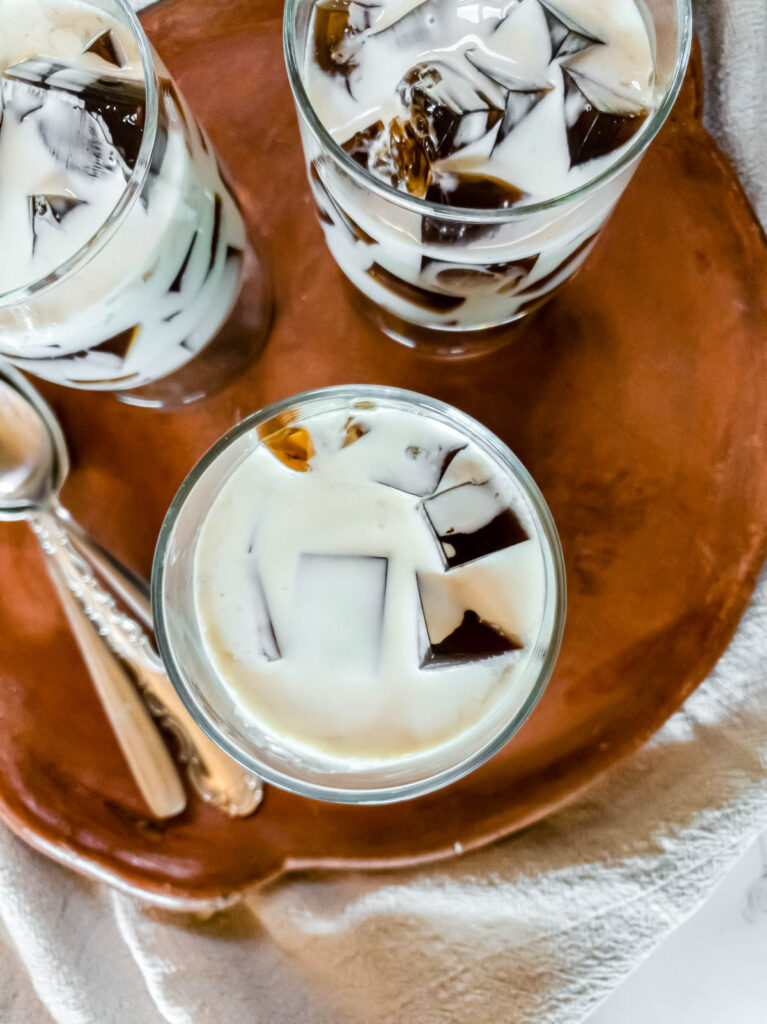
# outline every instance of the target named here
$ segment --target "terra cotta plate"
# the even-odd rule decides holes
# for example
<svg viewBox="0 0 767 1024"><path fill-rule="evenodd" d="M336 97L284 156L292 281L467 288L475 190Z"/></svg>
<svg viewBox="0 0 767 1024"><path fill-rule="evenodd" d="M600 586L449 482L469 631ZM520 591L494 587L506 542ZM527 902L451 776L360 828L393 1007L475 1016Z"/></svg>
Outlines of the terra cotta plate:
<svg viewBox="0 0 767 1024"><path fill-rule="evenodd" d="M178 485L199 456L232 423L266 403L310 387L349 382L396 383L449 401L488 423L525 461L548 499L561 533L568 568L570 611L561 661L541 704L519 735L485 767L444 791L398 806L358 808L315 803L270 788L259 814L233 822L192 797L184 815L162 825L147 819L42 568L33 538L22 525L2 527L0 547L0 816L28 841L72 865L170 904L209 901L298 866L403 866L479 846L543 817L644 741L703 679L726 646L744 609L764 557L767 534L767 344L767 247L735 177L701 126L696 64L671 120L653 146L583 273L516 343L500 353L463 363L431 362L380 337L353 312L314 217L281 50L281 4L275 0L167 0L145 13L145 26L229 164L274 273L277 297L276 325L262 360L225 393L184 411L166 415L120 405L110 396L45 388L70 438L76 463L63 498L88 528L130 565L147 574L161 519Z"/></svg>

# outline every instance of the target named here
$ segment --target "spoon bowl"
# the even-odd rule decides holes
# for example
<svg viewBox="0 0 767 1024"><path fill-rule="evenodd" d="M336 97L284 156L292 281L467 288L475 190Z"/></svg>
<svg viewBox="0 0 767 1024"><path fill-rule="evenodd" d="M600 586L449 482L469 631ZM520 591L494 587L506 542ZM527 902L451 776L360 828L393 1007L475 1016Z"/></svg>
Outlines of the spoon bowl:
<svg viewBox="0 0 767 1024"><path fill-rule="evenodd" d="M47 507L64 483L69 469L69 458L64 437L55 415L45 401L20 373L7 364L0 363L0 521L24 520L36 511Z"/></svg>

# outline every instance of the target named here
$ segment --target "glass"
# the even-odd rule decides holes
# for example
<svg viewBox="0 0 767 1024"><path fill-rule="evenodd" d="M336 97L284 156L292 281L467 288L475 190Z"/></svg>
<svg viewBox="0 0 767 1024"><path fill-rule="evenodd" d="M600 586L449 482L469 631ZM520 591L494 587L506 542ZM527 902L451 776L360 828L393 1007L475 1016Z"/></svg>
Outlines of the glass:
<svg viewBox="0 0 767 1024"><path fill-rule="evenodd" d="M638 0L654 50L658 105L629 143L598 176L570 192L542 202L520 202L507 209L481 210L440 205L399 191L370 174L331 137L312 106L305 87L303 69L314 0L286 0L284 20L285 57L296 106L310 184L329 249L351 286L353 298L380 329L400 343L444 356L459 356L497 348L511 339L507 325L534 312L564 286L582 266L643 155L670 112L683 81L691 47L692 17L690 0ZM436 280L428 261L437 261L447 271Z"/></svg>
<svg viewBox="0 0 767 1024"><path fill-rule="evenodd" d="M472 771L498 751L519 729L539 700L553 671L564 627L566 599L564 562L555 525L544 499L534 481L513 453L483 425L445 403L411 392L380 386L352 386L321 389L294 396L253 414L222 437L190 473L174 499L161 531L153 565L152 598L158 642L172 682L190 713L204 731L231 756L269 782L308 797L343 803L382 803L414 797L446 785ZM350 410L360 401L375 403L377 407L414 412L442 423L463 434L516 482L526 500L543 557L544 581L543 613L538 636L519 681L477 725L438 748L371 765L297 751L242 714L211 663L200 632L195 605L194 563L201 530L212 503L230 476L259 443L258 426L278 416L278 422L305 423L317 414Z"/></svg>
<svg viewBox="0 0 767 1024"><path fill-rule="evenodd" d="M188 403L223 386L240 373L265 344L272 309L265 274L247 236L239 204L209 140L154 51L127 0L90 0L84 5L89 25L107 17L123 47L130 44L143 73L143 83L133 78L133 119L140 127L140 147L133 166L126 162L124 187L109 215L81 248L45 276L0 295L0 355L20 368L55 383L75 388L112 391L119 399L133 404L162 407ZM73 194L84 188L83 177L73 179L68 161L60 179ZM120 69L106 66L94 88L113 82ZM67 4L51 3L55 18L65 18ZM75 136L83 146L86 127L81 119Z"/></svg>

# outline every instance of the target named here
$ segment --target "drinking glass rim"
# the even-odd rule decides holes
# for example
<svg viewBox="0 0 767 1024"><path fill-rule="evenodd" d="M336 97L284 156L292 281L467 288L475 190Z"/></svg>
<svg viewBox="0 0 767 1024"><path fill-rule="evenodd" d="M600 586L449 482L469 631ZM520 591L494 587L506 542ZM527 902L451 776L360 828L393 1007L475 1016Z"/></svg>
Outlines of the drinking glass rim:
<svg viewBox="0 0 767 1024"><path fill-rule="evenodd" d="M174 689L194 721L229 756L270 784L304 797L340 804L384 804L412 798L434 791L464 777L498 753L521 728L535 709L552 675L561 647L565 624L567 600L565 563L560 538L550 509L535 480L515 453L487 426L451 404L420 393L387 385L351 384L318 388L295 394L261 408L228 430L198 461L178 488L164 519L155 549L151 577L151 598L158 649ZM459 431L464 427L470 436L480 434L494 454L514 476L532 507L541 542L547 579L542 620L533 650L539 642L549 606L552 611L551 637L533 683L518 709L493 737L457 763L422 779L388 786L353 789L304 781L264 763L231 741L203 711L191 693L183 671L177 663L165 615L165 570L170 541L185 503L209 468L240 438L289 409L323 399L349 401L378 397L411 403L423 409L449 415ZM532 669L532 660L525 667L521 679ZM548 596L550 574L553 592Z"/></svg>
<svg viewBox="0 0 767 1024"><path fill-rule="evenodd" d="M145 85L145 121L138 158L119 200L94 234L88 239L65 261L42 277L30 283L0 293L0 309L26 301L54 286L90 261L114 235L139 197L151 165L157 140L159 104L159 84L151 45L135 12L127 0L111 0L119 9L132 32L140 53Z"/></svg>
<svg viewBox="0 0 767 1024"><path fill-rule="evenodd" d="M404 193L379 179L355 161L333 137L317 115L305 89L295 43L295 15L299 7L315 0L286 0L283 19L283 50L294 100L305 118L316 140L357 184L418 215L428 214L442 220L501 224L556 208L577 199L616 177L647 148L659 132L675 103L684 80L692 45L692 0L674 0L677 24L679 28L675 66L662 100L645 122L618 159L593 178L566 193L548 199L527 203L521 202L504 209L484 209L443 205Z"/></svg>

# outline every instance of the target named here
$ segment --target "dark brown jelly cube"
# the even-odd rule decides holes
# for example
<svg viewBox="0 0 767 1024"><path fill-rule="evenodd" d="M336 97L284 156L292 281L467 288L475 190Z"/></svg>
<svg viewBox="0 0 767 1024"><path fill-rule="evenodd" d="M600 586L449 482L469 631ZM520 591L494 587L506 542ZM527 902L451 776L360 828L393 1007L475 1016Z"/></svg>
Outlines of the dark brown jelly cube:
<svg viewBox="0 0 767 1024"><path fill-rule="evenodd" d="M64 166L97 177L114 172L114 160L109 149L115 149L129 171L135 167L143 136L146 94L143 83L124 79L112 74L99 74L62 60L31 59L5 70L2 77L3 94L6 105L15 109L20 116L34 116L42 139L54 158Z"/></svg>
<svg viewBox="0 0 767 1024"><path fill-rule="evenodd" d="M109 29L98 35L88 44L83 52L93 54L109 64L121 69L126 67L129 62L119 39L113 30Z"/></svg>
<svg viewBox="0 0 767 1024"><path fill-rule="evenodd" d="M302 660L317 668L336 672L374 673L378 665L383 632L389 560L384 556L343 554L303 553L300 557L292 594L293 631L296 635L292 645Z"/></svg>
<svg viewBox="0 0 767 1024"><path fill-rule="evenodd" d="M311 435L307 428L302 426L286 426L261 438L264 444L272 454L287 467L297 472L308 472L311 468L309 464L315 453L315 449Z"/></svg>
<svg viewBox="0 0 767 1024"><path fill-rule="evenodd" d="M398 466L387 475L376 476L376 482L418 497L424 497L434 493L439 486L448 468L457 454L466 447L464 443L457 445L435 445L427 446L411 445L406 448L398 461Z"/></svg>
<svg viewBox="0 0 767 1024"><path fill-rule="evenodd" d="M641 127L647 116L647 111L641 109L624 112L600 108L600 102L604 108L604 90L596 84L576 75L573 69L563 68L565 91L564 105L569 153L573 167L605 156L625 145ZM616 96L616 104L621 101Z"/></svg>
<svg viewBox="0 0 767 1024"><path fill-rule="evenodd" d="M382 120L378 120L366 128L355 133L342 144L342 148L358 163L365 169L369 169L371 149L375 143L381 144L385 135L385 127Z"/></svg>
<svg viewBox="0 0 767 1024"><path fill-rule="evenodd" d="M255 563L250 566L250 579L252 584L254 623L256 634L261 651L265 659L270 662L280 660L282 656L276 635L267 597L260 572Z"/></svg>
<svg viewBox="0 0 767 1024"><path fill-rule="evenodd" d="M523 542L529 538L516 513L507 503L491 480L483 483L465 483L423 500L422 508L438 542L447 568L457 567Z"/></svg>
<svg viewBox="0 0 767 1024"><path fill-rule="evenodd" d="M374 263L365 272L375 281L404 300L425 309L438 314L449 313L460 307L465 301L465 297L458 297L430 290L400 278L378 263Z"/></svg>
<svg viewBox="0 0 767 1024"><path fill-rule="evenodd" d="M551 41L551 60L574 55L594 45L603 45L603 40L596 38L581 26L550 7L544 1L542 4Z"/></svg>
<svg viewBox="0 0 767 1024"><path fill-rule="evenodd" d="M510 638L492 625L479 618L476 612L467 609L460 624L454 631L439 642L429 641L421 653L420 667L425 669L444 667L487 659L522 649L522 645L518 640Z"/></svg>
<svg viewBox="0 0 767 1024"><path fill-rule="evenodd" d="M496 104L466 75L452 65L442 61L432 61L417 65L409 70L397 88L403 103L410 109L410 123L426 149L429 159L433 160L446 158L487 135L503 117L503 109Z"/></svg>
<svg viewBox="0 0 767 1024"><path fill-rule="evenodd" d="M512 184L501 179L486 175L466 172L450 172L439 176L427 190L426 198L433 202L455 207L464 207L474 209L506 209L516 204L524 195L523 191Z"/></svg>

